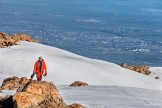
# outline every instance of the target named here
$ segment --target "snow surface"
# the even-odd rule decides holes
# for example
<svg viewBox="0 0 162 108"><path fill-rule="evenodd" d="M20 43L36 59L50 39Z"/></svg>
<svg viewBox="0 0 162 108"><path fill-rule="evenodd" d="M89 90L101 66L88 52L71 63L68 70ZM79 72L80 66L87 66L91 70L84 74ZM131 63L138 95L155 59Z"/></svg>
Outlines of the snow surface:
<svg viewBox="0 0 162 108"><path fill-rule="evenodd" d="M30 77L31 74L33 69L33 66L39 55L43 56L48 68L48 74L47 76L43 78L43 80L52 81L57 85L68 85L77 80L83 81L88 83L90 85L103 85L124 86L142 88L160 90L162 90L162 82L151 77L128 70L121 67L115 64L109 62L98 60L88 58L77 55L57 48L40 44L27 42L21 42L20 45L0 49L0 83L2 83L3 79L10 76L17 76L21 77L23 76Z"/></svg>
<svg viewBox="0 0 162 108"><path fill-rule="evenodd" d="M151 67L149 70L151 71L151 75L150 76L154 78L157 77L159 77L159 79L157 80L162 81L162 67Z"/></svg>
<svg viewBox="0 0 162 108"><path fill-rule="evenodd" d="M74 102L82 104L88 108L162 108L162 82L159 78L159 80L154 79L158 74L161 78L162 74L162 67L151 67L150 70L152 72L150 76L148 76L134 72L130 70L125 69L115 64L109 62L87 58L53 47L35 43L21 42L20 45L6 48L0 48L0 83L2 83L3 79L7 77L14 76L25 77L30 77L32 72L34 63L41 54L44 58L48 67L48 75L45 77L43 77L43 80L52 81L56 84L65 103L70 104L74 103ZM77 80L86 82L91 86L78 88L66 86ZM3 93L0 93L0 96L13 95L15 92L15 90L10 91L8 90L4 90Z"/></svg>
<svg viewBox="0 0 162 108"><path fill-rule="evenodd" d="M162 91L152 90L143 89L127 87L115 86L92 86L79 88L71 87L60 86L59 89L60 92L63 99L67 104L71 104L75 102L80 103L88 108L162 108Z"/></svg>

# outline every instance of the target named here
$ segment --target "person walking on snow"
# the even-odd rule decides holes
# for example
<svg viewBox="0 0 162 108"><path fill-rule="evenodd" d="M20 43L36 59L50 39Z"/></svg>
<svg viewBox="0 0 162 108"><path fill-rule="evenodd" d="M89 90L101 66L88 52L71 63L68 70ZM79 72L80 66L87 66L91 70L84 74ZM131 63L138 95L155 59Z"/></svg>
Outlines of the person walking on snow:
<svg viewBox="0 0 162 108"><path fill-rule="evenodd" d="M41 55L36 62L34 66L33 72L31 76L31 78L32 80L34 76L36 73L37 80L40 81L41 81L42 77L42 75L45 76L47 75L47 69L46 64L43 58L42 57Z"/></svg>

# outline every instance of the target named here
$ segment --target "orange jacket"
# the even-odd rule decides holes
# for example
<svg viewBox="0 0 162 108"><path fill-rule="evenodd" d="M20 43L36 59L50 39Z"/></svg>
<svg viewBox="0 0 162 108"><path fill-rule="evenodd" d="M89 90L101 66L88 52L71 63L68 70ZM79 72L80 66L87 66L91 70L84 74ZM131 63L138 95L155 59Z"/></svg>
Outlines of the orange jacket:
<svg viewBox="0 0 162 108"><path fill-rule="evenodd" d="M43 77L42 76L42 75L45 71L45 74L47 74L47 70L46 63L45 63L43 59L42 61L42 67L40 69L40 65L39 60L37 61L36 62L34 66L33 73L36 72L37 74L37 78Z"/></svg>

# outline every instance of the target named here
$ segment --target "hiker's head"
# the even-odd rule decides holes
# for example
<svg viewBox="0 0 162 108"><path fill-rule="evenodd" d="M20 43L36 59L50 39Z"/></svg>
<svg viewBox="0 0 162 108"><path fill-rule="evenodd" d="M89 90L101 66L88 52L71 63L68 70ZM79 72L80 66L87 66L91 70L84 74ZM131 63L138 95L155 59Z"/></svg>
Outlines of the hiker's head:
<svg viewBox="0 0 162 108"><path fill-rule="evenodd" d="M42 61L43 59L43 57L41 56L39 56L38 60Z"/></svg>

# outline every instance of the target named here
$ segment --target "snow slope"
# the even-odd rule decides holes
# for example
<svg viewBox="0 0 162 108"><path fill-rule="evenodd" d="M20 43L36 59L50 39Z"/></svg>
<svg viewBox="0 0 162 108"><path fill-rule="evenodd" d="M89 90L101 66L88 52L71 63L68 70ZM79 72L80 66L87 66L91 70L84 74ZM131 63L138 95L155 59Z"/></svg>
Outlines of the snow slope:
<svg viewBox="0 0 162 108"><path fill-rule="evenodd" d="M0 51L0 83L2 82L3 78L11 76L23 76L30 77L35 62L40 55L44 57L45 60L48 67L48 75L42 79L45 80L52 81L57 85L68 85L77 80L83 81L88 83L90 85L111 85L124 86L142 88L153 89L158 90L162 90L162 82L154 79L154 78L149 77L142 74L139 74L123 68L115 64L108 62L99 60L91 59L74 54L57 48L40 44L34 43L25 42L21 42L19 46L13 46L9 48L1 48Z"/></svg>
<svg viewBox="0 0 162 108"><path fill-rule="evenodd" d="M151 67L149 70L151 71L151 75L150 76L154 78L157 77L159 77L159 79L157 80L162 81L162 67Z"/></svg>
<svg viewBox="0 0 162 108"><path fill-rule="evenodd" d="M65 102L65 103L70 104L77 102L82 104L88 108L162 108L162 91L152 90L143 89L127 87L115 86L92 86L80 88L68 87L62 86L58 86L59 88L59 90Z"/></svg>

